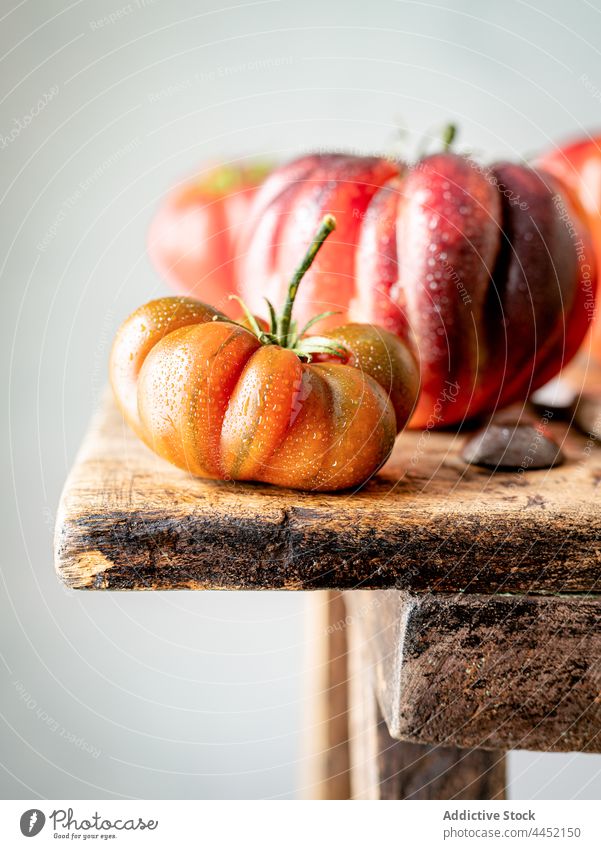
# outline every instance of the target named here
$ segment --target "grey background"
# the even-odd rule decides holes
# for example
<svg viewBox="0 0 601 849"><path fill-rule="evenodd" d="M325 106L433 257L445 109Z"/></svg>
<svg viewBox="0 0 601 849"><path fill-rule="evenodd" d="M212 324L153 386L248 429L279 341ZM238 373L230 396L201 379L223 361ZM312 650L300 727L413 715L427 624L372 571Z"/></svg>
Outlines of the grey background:
<svg viewBox="0 0 601 849"><path fill-rule="evenodd" d="M59 586L52 568L52 529L60 490L105 379L108 344L119 321L140 302L165 291L145 258L145 233L153 208L168 187L209 157L235 158L248 152L287 157L306 147L333 145L372 150L392 145L399 125L410 125L415 139L450 117L460 122L463 142L476 150L518 157L600 122L601 60L597 46L601 12L592 2L369 2L265 0L229 4L160 0L1 3L0 134L7 138L43 94L59 88L43 111L0 150L1 243L2 453L3 490L0 601L0 793L6 797L291 797L301 792L299 773L307 641L303 633L303 594L73 594ZM510 757L510 794L515 798L600 797L601 757L516 753ZM101 25L96 21L120 9L120 19Z"/></svg>

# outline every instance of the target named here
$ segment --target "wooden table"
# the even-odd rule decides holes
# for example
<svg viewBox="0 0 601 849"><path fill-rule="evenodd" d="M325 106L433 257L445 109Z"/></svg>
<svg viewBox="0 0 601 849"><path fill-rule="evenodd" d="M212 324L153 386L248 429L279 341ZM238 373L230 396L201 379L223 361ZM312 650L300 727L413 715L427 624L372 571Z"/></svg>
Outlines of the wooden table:
<svg viewBox="0 0 601 849"><path fill-rule="evenodd" d="M89 590L240 589L326 590L314 595L314 628L321 628L323 653L315 683L320 720L313 735L313 795L329 798L502 798L504 794L504 752L513 749L601 752L601 514L598 508L601 454L594 438L580 435L557 422L550 426L567 455L564 465L545 471L494 473L461 462L459 450L466 436L453 433L404 433L383 471L358 493L308 494L259 485L212 482L193 478L158 459L130 433L107 395L89 430L62 496L56 532L56 565L59 576L69 587Z"/></svg>

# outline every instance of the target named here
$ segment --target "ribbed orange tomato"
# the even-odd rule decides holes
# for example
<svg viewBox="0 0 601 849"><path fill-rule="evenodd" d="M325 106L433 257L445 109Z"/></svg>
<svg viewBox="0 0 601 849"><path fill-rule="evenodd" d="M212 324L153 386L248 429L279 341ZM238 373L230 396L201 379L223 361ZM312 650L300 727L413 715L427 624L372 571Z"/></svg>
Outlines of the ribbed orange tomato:
<svg viewBox="0 0 601 849"><path fill-rule="evenodd" d="M348 324L318 337L305 335L306 328L299 332L292 320L292 308L300 280L335 224L333 217L327 216L290 284L287 301L279 317L270 305L271 324L267 331L247 312L246 326L233 322L213 308L189 298L172 297L155 300L139 308L120 327L112 349L110 371L115 396L129 424L151 449L168 461L199 476L222 479L255 480L299 489L334 490L360 485L388 459L397 433L404 427L415 405L419 388L419 367L411 347L397 336L373 325Z"/></svg>

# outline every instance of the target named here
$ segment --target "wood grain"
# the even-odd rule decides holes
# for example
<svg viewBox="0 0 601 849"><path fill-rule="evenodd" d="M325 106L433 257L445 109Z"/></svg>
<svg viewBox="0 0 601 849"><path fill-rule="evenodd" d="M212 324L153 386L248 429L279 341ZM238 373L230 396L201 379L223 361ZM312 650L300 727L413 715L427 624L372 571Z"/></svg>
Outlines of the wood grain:
<svg viewBox="0 0 601 849"><path fill-rule="evenodd" d="M306 589L391 588L415 590L490 592L579 592L597 589L601 576L601 512L598 508L601 453L595 442L557 425L555 435L563 444L568 462L553 470L522 473L494 473L465 464L458 458L464 437L453 433L405 433L398 439L393 456L381 472L359 492L332 494L303 493L261 485L195 479L154 456L127 428L108 394L89 430L63 492L56 529L56 567L61 578L71 587L86 589Z"/></svg>
<svg viewBox="0 0 601 849"><path fill-rule="evenodd" d="M601 752L601 599L597 597L492 596L452 594L412 594L394 591L345 593L353 625L370 660L377 697L391 737L408 741L448 746L555 751Z"/></svg>

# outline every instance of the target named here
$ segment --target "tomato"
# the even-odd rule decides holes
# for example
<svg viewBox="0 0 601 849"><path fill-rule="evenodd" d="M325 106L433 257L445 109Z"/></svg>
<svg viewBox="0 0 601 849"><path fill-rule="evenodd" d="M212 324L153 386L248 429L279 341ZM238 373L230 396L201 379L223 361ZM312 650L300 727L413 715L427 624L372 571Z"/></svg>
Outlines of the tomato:
<svg viewBox="0 0 601 849"><path fill-rule="evenodd" d="M200 177L186 182L167 197L152 220L148 236L148 252L154 265L175 291L188 295L202 293L203 299L215 304L223 302L231 292L236 291L235 272L235 245L239 230L247 214L257 186L269 172L269 166L263 163L216 165Z"/></svg>
<svg viewBox="0 0 601 849"><path fill-rule="evenodd" d="M343 320L374 322L405 339L414 334L420 357L422 393L411 424L419 428L453 424L523 399L558 372L576 352L588 328L597 280L589 227L571 193L549 171L503 161L487 167L447 150L425 157L411 167L378 157L327 154L302 157L274 171L257 192L238 245L240 293L253 311L261 310L264 295L273 300L281 297L292 259L326 210L335 209L339 226L308 274L295 308L299 322L320 310L339 310ZM330 327L335 320L331 315L319 327Z"/></svg>
<svg viewBox="0 0 601 849"><path fill-rule="evenodd" d="M326 217L289 286L286 301L280 316L270 305L271 323L265 324L246 311L246 326L228 320L222 312L188 297L160 298L139 308L121 325L111 351L110 373L114 393L127 422L152 450L173 464L196 475L217 479L254 480L299 489L336 490L360 485L376 472L389 456L396 436L411 415L419 390L419 367L410 345L388 331L372 325L348 324L311 337L292 320L292 311L300 281L335 224L331 215Z"/></svg>
<svg viewBox="0 0 601 849"><path fill-rule="evenodd" d="M566 145L555 148L538 158L538 164L556 177L571 194L576 196L582 207L591 231L597 267L601 267L601 135L583 137ZM601 360L601 315L590 299L588 305L590 322L592 326L592 332L590 338L591 348L596 357ZM589 258L588 264L592 269L592 263Z"/></svg>

